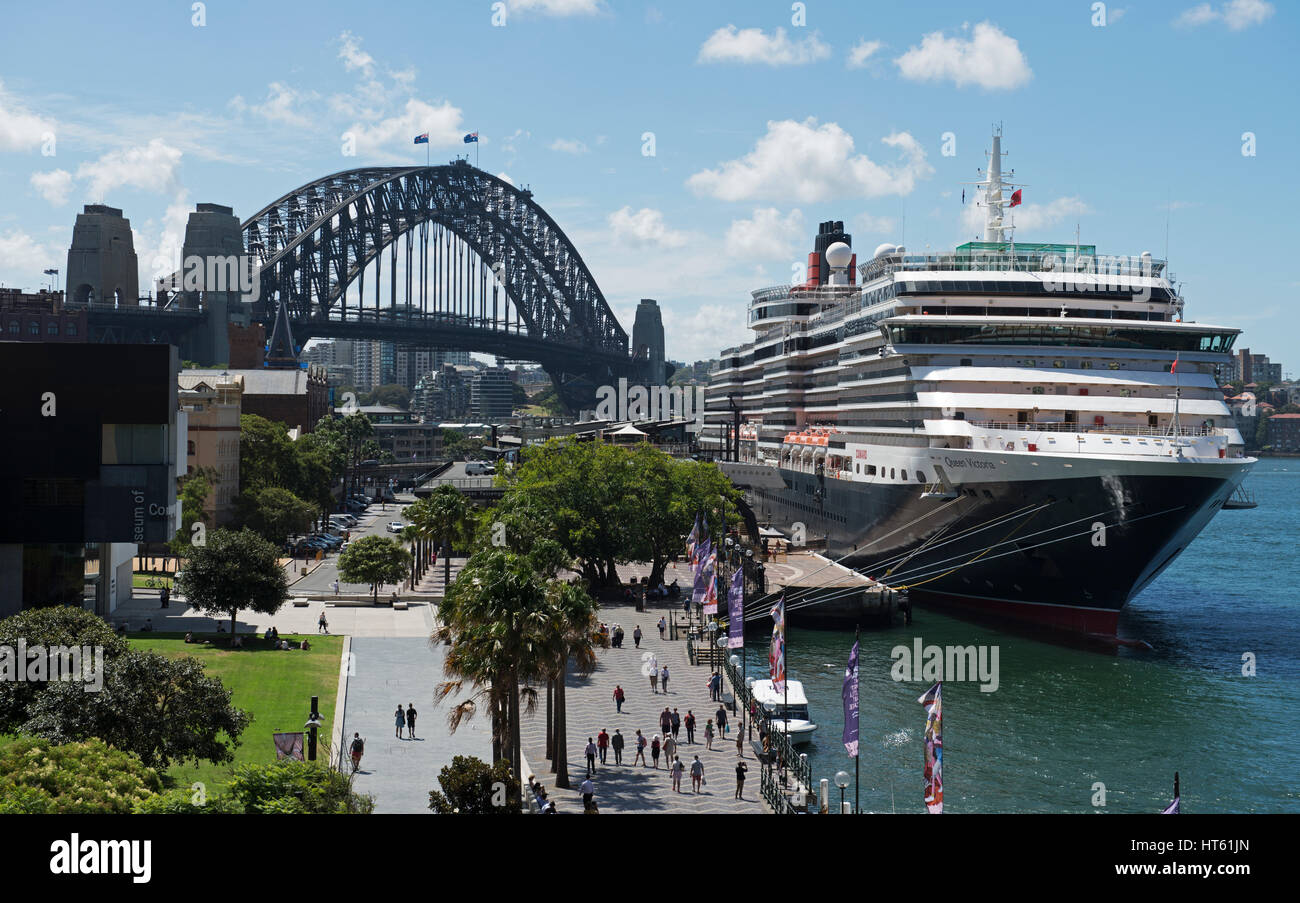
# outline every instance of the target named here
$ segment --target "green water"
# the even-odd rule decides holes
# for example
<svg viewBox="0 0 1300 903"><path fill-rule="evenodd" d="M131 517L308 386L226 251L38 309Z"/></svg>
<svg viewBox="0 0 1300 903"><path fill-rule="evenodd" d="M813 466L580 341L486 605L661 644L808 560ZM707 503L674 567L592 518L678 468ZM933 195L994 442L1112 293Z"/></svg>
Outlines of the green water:
<svg viewBox="0 0 1300 903"><path fill-rule="evenodd" d="M1261 504L1257 509L1221 512L1175 563L1127 607L1121 618L1120 636L1146 641L1154 648L1101 651L1064 646L918 609L912 626L863 632L861 652L861 807L872 812L922 812L922 708L916 701L929 682L893 681L891 649L920 637L926 645L996 645L999 649L999 687L983 693L976 682L947 682L944 687L944 806L947 813L1157 812L1170 801L1173 772L1180 771L1184 812L1300 812L1300 727L1300 597L1296 550L1300 532L1300 460L1263 460L1246 482ZM803 682L819 729L807 751L815 779L830 778L832 799L838 800L835 771L855 772L842 743L841 685L853 633L792 629L787 640L790 676ZM766 646L762 630L749 631L747 665L750 676L767 676ZM1242 655L1255 654L1258 675L1242 676ZM1097 782L1105 786L1105 807L1094 806Z"/></svg>

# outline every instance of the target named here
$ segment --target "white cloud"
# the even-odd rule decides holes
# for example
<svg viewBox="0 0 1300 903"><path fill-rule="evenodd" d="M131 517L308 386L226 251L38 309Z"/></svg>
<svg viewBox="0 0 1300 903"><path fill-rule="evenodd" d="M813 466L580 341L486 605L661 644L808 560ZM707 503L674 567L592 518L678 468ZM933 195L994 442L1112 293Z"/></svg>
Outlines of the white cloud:
<svg viewBox="0 0 1300 903"><path fill-rule="evenodd" d="M592 15L602 12L604 8L603 0L508 0L508 8L515 12L538 12L545 15L556 17L564 17L578 15Z"/></svg>
<svg viewBox="0 0 1300 903"><path fill-rule="evenodd" d="M340 50L338 56L342 60L347 71L360 70L367 77L372 77L374 69L374 58L360 48L360 41L348 31L344 31L340 36Z"/></svg>
<svg viewBox="0 0 1300 903"><path fill-rule="evenodd" d="M685 245L688 239L686 233L669 229L665 222L662 212L651 208L644 208L634 212L630 206L625 206L609 215L608 224L615 239L627 242L639 247L675 248Z"/></svg>
<svg viewBox="0 0 1300 903"><path fill-rule="evenodd" d="M851 49L847 64L850 69L864 68L872 56L884 46L882 41L869 41L861 38L858 43Z"/></svg>
<svg viewBox="0 0 1300 903"><path fill-rule="evenodd" d="M77 171L77 178L89 181L86 194L95 199L103 198L113 189L124 186L159 193L168 193L177 191L176 172L182 157L182 151L167 144L161 139L155 138L145 145L107 153L94 162L82 164Z"/></svg>
<svg viewBox="0 0 1300 903"><path fill-rule="evenodd" d="M24 151L33 149L42 144L44 133L53 133L55 127L53 122L30 112L14 98L3 90L3 83L0 81L0 151Z"/></svg>
<svg viewBox="0 0 1300 903"><path fill-rule="evenodd" d="M27 279L39 281L41 270L53 266L63 267L60 261L66 259L66 247L60 248L53 244L42 243L24 232L16 230L0 233L0 278L0 283L21 284L30 284Z"/></svg>
<svg viewBox="0 0 1300 903"><path fill-rule="evenodd" d="M71 173L62 169L56 169L51 171L33 173L30 178L30 183L45 200L55 206L60 206L67 203L72 186L73 178Z"/></svg>
<svg viewBox="0 0 1300 903"><path fill-rule="evenodd" d="M1071 217L1089 214L1092 209L1078 196L1067 196L1058 198L1046 204L1023 204L1010 209L1003 219L1014 222L1017 235L1027 238L1023 233L1027 230L1039 230L1057 225ZM963 207L961 215L962 234L982 234L986 217L986 209L977 203L969 203Z"/></svg>
<svg viewBox="0 0 1300 903"><path fill-rule="evenodd" d="M1216 7L1209 3L1203 3L1185 10L1175 21L1176 25L1184 27L1194 27L1222 21L1230 30L1237 31L1262 23L1271 17L1275 11L1273 4L1260 0L1230 0L1220 7Z"/></svg>
<svg viewBox="0 0 1300 903"><path fill-rule="evenodd" d="M507 173L503 171L496 174L496 178L500 179L514 187L516 184L512 177Z"/></svg>
<svg viewBox="0 0 1300 903"><path fill-rule="evenodd" d="M312 117L300 109L302 102L316 98L314 94L305 95L293 88L280 82L273 82L268 85L267 99L259 104L247 104L239 94L231 100L230 106L240 112L250 112L274 123L280 123L295 127L310 127L316 122Z"/></svg>
<svg viewBox="0 0 1300 903"><path fill-rule="evenodd" d="M1030 81L1032 73L1017 41L988 21L975 25L972 38L946 37L938 31L924 35L920 47L913 47L895 60L903 77L917 81L936 81L951 80L957 86L976 85L987 90L1016 88Z"/></svg>
<svg viewBox="0 0 1300 903"><path fill-rule="evenodd" d="M735 25L727 25L711 34L701 47L697 61L701 63L722 62L758 63L774 66L783 65L801 65L828 58L832 49L814 33L800 41L790 40L784 28L777 28L770 37L760 28L737 29Z"/></svg>
<svg viewBox="0 0 1300 903"><path fill-rule="evenodd" d="M360 122L354 123L349 130L355 137L358 156L373 155L385 147L408 149L416 135L428 132L430 147L456 146L463 142L464 129L462 111L445 100L436 106L411 97L398 113L368 123Z"/></svg>
<svg viewBox="0 0 1300 903"><path fill-rule="evenodd" d="M726 162L716 169L706 169L691 176L686 183L697 193L728 201L766 200L806 203L849 197L874 197L893 194L904 195L911 193L917 180L933 173L922 147L908 132L894 133L882 139L882 143L899 151L900 161L889 166L876 163L863 154L854 154L854 139L836 123L817 124L815 117L802 121L768 121L767 132L744 157Z"/></svg>
<svg viewBox="0 0 1300 903"><path fill-rule="evenodd" d="M577 155L588 153L588 147L582 141L574 139L567 139L557 138L548 146L551 150L559 152Z"/></svg>
<svg viewBox="0 0 1300 903"><path fill-rule="evenodd" d="M804 232L802 212L797 207L783 217L778 209L770 207L753 210L752 218L733 220L727 231L724 244L728 255L734 258L779 261L796 252L799 240Z"/></svg>
<svg viewBox="0 0 1300 903"><path fill-rule="evenodd" d="M150 219L132 228L134 247L137 255L141 293L155 290L157 281L179 270L182 262L181 255L185 230L192 207L188 202L186 190L180 189L176 193L164 212L161 222Z"/></svg>

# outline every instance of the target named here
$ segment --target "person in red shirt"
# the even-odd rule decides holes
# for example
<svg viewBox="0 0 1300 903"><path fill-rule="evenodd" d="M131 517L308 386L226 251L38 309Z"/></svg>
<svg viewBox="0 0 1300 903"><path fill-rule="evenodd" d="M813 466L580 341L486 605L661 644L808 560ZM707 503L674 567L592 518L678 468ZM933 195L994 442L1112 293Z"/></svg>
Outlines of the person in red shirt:
<svg viewBox="0 0 1300 903"><path fill-rule="evenodd" d="M606 765L607 754L610 738L605 729L602 729L597 737L597 746L601 765Z"/></svg>

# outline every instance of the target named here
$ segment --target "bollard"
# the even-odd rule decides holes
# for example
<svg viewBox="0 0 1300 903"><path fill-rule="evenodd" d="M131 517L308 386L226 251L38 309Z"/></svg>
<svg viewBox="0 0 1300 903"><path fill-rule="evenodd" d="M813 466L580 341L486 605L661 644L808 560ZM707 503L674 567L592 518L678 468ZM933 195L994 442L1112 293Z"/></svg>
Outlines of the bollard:
<svg viewBox="0 0 1300 903"><path fill-rule="evenodd" d="M819 793L820 805L820 814L827 814L829 811L829 780L824 778L820 780L820 789Z"/></svg>
<svg viewBox="0 0 1300 903"><path fill-rule="evenodd" d="M843 801L841 814L852 814L852 804L847 801Z"/></svg>

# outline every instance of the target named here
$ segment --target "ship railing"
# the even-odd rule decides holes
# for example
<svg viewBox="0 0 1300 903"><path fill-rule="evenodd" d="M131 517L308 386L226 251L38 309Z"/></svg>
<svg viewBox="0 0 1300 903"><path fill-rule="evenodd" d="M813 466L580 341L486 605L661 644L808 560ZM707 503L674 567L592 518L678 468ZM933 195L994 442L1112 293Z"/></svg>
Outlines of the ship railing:
<svg viewBox="0 0 1300 903"><path fill-rule="evenodd" d="M1036 253L956 255L951 254L929 255L913 255L871 262L860 266L864 283L890 272L931 272L944 271L967 272L1005 272L1011 270L1026 272L1050 272L1074 275L1110 275L1160 277L1164 272L1167 262L1160 259L1144 259L1139 256L1112 255L1062 254L1056 252Z"/></svg>
<svg viewBox="0 0 1300 903"><path fill-rule="evenodd" d="M1095 433L1164 438L1175 438L1167 427L1158 427L1111 424L1098 424L1063 422L1036 422L1030 423L987 421L969 421L971 426L982 429L1022 432ZM1217 427L1194 426L1180 426L1178 433L1179 437L1206 437L1218 435L1219 431Z"/></svg>
<svg viewBox="0 0 1300 903"><path fill-rule="evenodd" d="M812 793L812 773L807 757L798 753L785 731L775 730L764 708L756 702L748 685L742 678L739 668L731 663L729 657L722 660L721 666L732 691L732 712L741 715L741 723L735 730L746 730L749 735L748 740L765 734L769 739L769 752L761 762L761 790L764 798L777 814L793 814L804 811L792 804L791 797L801 792L806 800Z"/></svg>

